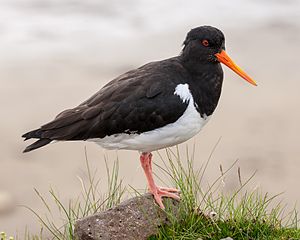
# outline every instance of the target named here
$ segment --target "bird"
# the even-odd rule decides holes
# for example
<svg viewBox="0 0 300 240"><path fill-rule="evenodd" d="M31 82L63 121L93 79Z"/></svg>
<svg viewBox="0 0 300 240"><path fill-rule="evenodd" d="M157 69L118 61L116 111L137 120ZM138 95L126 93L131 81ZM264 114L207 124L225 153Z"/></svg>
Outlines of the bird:
<svg viewBox="0 0 300 240"><path fill-rule="evenodd" d="M140 152L140 162L146 177L149 191L153 196L155 201L161 209L165 209L162 199L168 197L178 200L180 199L180 192L176 188L158 187L154 181L152 167L152 152L161 149L177 145L188 140L197 134L209 120L217 106L221 93L223 78L221 63L225 65L251 84L257 86L256 82L237 65L233 61L225 51L225 37L221 30L211 26L202 26L191 29L186 35L181 52L177 56L162 60L151 62L121 75L109 82L102 88L88 99L79 105L61 112L51 121L32 131L27 132L22 136L24 140L35 139L37 140L25 148L24 152L29 152L55 141L92 141L106 149L117 149L134 150Z"/></svg>

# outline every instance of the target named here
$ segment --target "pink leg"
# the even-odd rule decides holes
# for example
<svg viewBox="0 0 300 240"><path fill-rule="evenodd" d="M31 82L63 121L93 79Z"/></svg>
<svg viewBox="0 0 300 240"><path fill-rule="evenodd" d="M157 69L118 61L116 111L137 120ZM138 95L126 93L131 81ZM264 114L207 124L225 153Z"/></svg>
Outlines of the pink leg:
<svg viewBox="0 0 300 240"><path fill-rule="evenodd" d="M153 180L152 165L152 154L146 152L141 154L140 159L141 164L143 168L147 179L149 190L153 195L155 200L159 206L163 209L165 209L165 208L162 201L162 197L168 197L173 198L177 200L181 199L178 195L174 194L180 192L176 189L168 188L161 188L155 185L154 178Z"/></svg>
<svg viewBox="0 0 300 240"><path fill-rule="evenodd" d="M174 193L178 193L181 191L175 188L161 187L159 187L159 188L160 190L169 192ZM153 174L152 169L152 155L151 153L147 153L149 154L149 162L151 174ZM147 154L146 152L145 154Z"/></svg>

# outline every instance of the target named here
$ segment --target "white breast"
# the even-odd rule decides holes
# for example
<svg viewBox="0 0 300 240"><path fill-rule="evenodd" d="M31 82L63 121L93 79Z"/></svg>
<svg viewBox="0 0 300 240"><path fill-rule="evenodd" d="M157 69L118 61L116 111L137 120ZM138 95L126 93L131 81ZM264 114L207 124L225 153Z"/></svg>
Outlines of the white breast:
<svg viewBox="0 0 300 240"><path fill-rule="evenodd" d="M188 102L187 108L183 114L176 122L172 123L160 128L150 131L139 134L117 134L105 137L101 139L90 139L105 148L110 149L120 149L137 150L143 152L149 152L168 147L176 145L185 141L197 134L206 123L209 119L209 117L204 117L202 118L195 108L194 101L191 92L190 92L188 84L180 84L175 88L174 94L179 96L183 102Z"/></svg>

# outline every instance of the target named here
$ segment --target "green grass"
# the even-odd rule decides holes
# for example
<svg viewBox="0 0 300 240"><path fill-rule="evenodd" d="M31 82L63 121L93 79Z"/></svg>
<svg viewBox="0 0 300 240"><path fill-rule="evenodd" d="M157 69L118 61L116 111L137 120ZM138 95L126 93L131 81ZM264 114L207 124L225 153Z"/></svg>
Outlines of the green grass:
<svg viewBox="0 0 300 240"><path fill-rule="evenodd" d="M14 240L14 238L12 237L8 237L5 232L0 232L0 240Z"/></svg>
<svg viewBox="0 0 300 240"><path fill-rule="evenodd" d="M285 214L286 208L277 198L280 195L272 196L262 193L258 190L247 192L247 185L253 178L255 173L243 183L241 179L240 169L238 167L238 179L240 186L234 193L227 195L221 193L220 188L222 188L224 176L230 172L235 165L235 163L224 172L220 165L220 177L216 180L203 191L203 180L210 158L208 160L198 172L194 170L193 163L195 157L193 153L190 157L188 149L186 149L186 156L184 161L177 148L176 153L170 149L166 151L166 157L161 157L165 168L157 167L173 181L173 185L177 186L181 191L181 199L179 216L174 217L170 216L171 224L163 227L159 229L159 234L150 238L151 240L158 239L207 239L218 240L223 238L230 237L235 240L246 239L300 239L300 231L297 226L298 222L297 213L295 209ZM186 166L182 165L186 162Z"/></svg>
<svg viewBox="0 0 300 240"><path fill-rule="evenodd" d="M119 171L118 159L115 160L111 169L108 166L107 160L105 157L105 163L107 174L107 193L104 194L99 191L99 184L102 179L98 179L96 175L97 171L92 171L89 165L86 148L85 151L85 159L87 171L87 181L85 181L80 177L79 180L82 190L82 194L75 199L70 200L67 204L63 204L57 192L51 188L49 191L50 196L55 204L55 208L51 208L49 204L38 190L34 189L36 194L43 204L45 208L45 214L41 215L33 209L27 206L22 206L30 211L37 218L41 225L40 235L31 235L29 231L25 230L25 236L19 239L30 240L41 240L45 239L66 240L72 240L76 238L73 233L74 229L74 225L76 220L110 208L120 203L123 194L125 190L119 177L118 171ZM58 219L53 216L59 215Z"/></svg>
<svg viewBox="0 0 300 240"><path fill-rule="evenodd" d="M183 240L204 239L218 240L229 236L235 240L246 239L300 239L300 231L297 226L298 222L296 209L286 213L288 208L279 201L276 196L271 196L262 193L258 190L247 191L247 184L253 180L254 174L245 181L243 181L238 167L238 179L239 187L231 194L222 194L222 188L225 176L231 174L236 165L235 161L226 171L220 165L220 177L210 184L204 183L205 175L211 156L207 160L199 170L195 170L193 164L195 160L200 161L194 154L194 148L191 152L187 147L182 157L178 147L158 152L163 166L155 165L156 177L165 185L173 185L181 190L181 198L178 215L174 216L168 213L170 224L159 229L159 233L155 236L150 237L151 240L160 239L179 239ZM73 232L76 219L90 215L96 212L102 211L118 204L127 190L123 186L118 176L119 167L117 158L114 163L112 169L109 168L105 159L107 174L108 191L105 195L99 192L99 180L96 171L92 172L86 155L86 163L88 175L87 182L79 178L82 188L82 195L74 200L70 200L67 204L63 204L55 190L50 189L49 193L55 203L56 209L51 209L49 205L39 191L35 189L36 194L44 204L46 213L42 216L30 207L24 206L35 215L41 224L41 230L39 235L31 235L27 230L24 237L14 239L37 240L49 239L64 240L71 240L75 239ZM57 219L54 219L54 211L59 211L61 222L57 224ZM0 240L7 240L6 234L2 233ZM170 183L165 183L163 179L169 179Z"/></svg>

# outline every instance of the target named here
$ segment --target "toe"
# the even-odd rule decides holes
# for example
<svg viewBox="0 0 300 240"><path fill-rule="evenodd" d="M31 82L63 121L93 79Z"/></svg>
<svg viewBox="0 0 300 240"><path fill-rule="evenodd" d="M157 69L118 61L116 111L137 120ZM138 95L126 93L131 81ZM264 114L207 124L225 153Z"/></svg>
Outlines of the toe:
<svg viewBox="0 0 300 240"><path fill-rule="evenodd" d="M158 192L161 197L167 197L172 198L176 200L180 200L180 197L177 195L173 193L166 191L159 190Z"/></svg>
<svg viewBox="0 0 300 240"><path fill-rule="evenodd" d="M174 193L180 193L180 190L175 188L160 187L159 188L160 190L169 192Z"/></svg>
<svg viewBox="0 0 300 240"><path fill-rule="evenodd" d="M158 194L153 194L154 198L156 202L160 207L160 208L164 210L165 209L164 205L162 201L162 196Z"/></svg>

